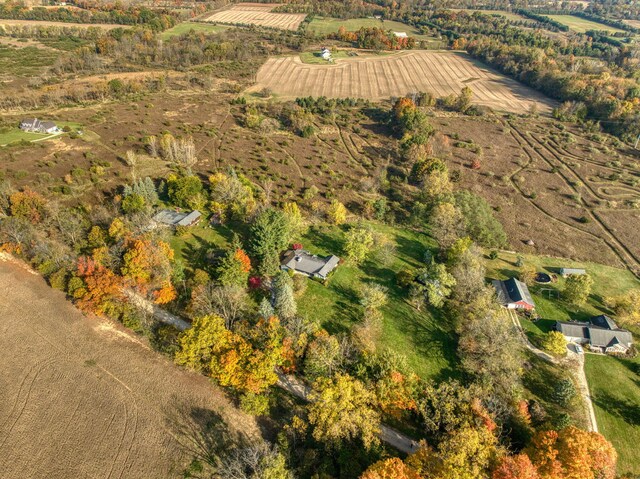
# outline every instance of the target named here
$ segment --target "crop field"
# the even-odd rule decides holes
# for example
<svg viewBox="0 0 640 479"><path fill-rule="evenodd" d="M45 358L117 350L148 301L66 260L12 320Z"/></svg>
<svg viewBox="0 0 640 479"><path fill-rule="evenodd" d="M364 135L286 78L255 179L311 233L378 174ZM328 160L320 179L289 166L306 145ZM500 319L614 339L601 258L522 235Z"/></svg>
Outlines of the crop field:
<svg viewBox="0 0 640 479"><path fill-rule="evenodd" d="M496 109L522 113L526 112L535 104L542 111L549 111L551 102L538 93L492 71L462 54L444 52L412 51L375 57L339 59L332 65L305 65L298 56L289 56L269 59L258 72L256 90L268 88L285 99L307 96L352 97L380 100L421 91L429 92L439 97L459 93L464 86L470 86L474 93L473 102Z"/></svg>
<svg viewBox="0 0 640 479"><path fill-rule="evenodd" d="M494 208L510 239L509 249L596 262L640 272L640 243L637 229L640 198L640 170L637 151L630 148L618 150L608 145L606 135L602 143L594 141L576 129L565 128L546 120L504 120L500 122L465 119L442 118L434 121L436 129L446 134L436 139L435 149L450 160L450 168L461 172L463 185L486 199ZM480 169L472 170L470 166L474 158L480 161ZM533 240L536 246L525 246L526 240Z"/></svg>
<svg viewBox="0 0 640 479"><path fill-rule="evenodd" d="M0 442L3 452L0 456L0 468L4 479L40 478L59 479L87 477L156 479L180 476L190 459L180 445L187 438L177 434L176 421L195 415L220 415L224 422L251 436L257 433L255 421L235 410L222 393L203 376L180 369L122 327L109 321L83 315L66 300L64 294L49 287L42 278L15 261L0 261L0 293L3 297L0 307L0 403Z"/></svg>
<svg viewBox="0 0 640 479"><path fill-rule="evenodd" d="M73 27L78 28L90 28L90 27L106 29L123 28L132 28L127 25L95 23L76 23L62 22L48 21L26 20L0 19L0 27L3 25L18 25L41 26Z"/></svg>
<svg viewBox="0 0 640 479"><path fill-rule="evenodd" d="M204 18L206 22L247 25L254 25L296 31L306 16L305 14L270 13L278 4L268 4L238 3L229 8L224 9Z"/></svg>
<svg viewBox="0 0 640 479"><path fill-rule="evenodd" d="M589 30L607 31L613 33L628 33L621 29L575 16L571 15L545 15L548 17L569 27L570 29L579 33L583 33Z"/></svg>

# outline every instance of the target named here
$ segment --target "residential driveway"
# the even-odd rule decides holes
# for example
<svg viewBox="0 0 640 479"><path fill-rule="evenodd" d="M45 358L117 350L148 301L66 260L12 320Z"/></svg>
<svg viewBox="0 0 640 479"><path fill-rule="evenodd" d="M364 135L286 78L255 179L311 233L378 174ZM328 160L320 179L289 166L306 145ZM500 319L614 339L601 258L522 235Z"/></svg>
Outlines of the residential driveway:
<svg viewBox="0 0 640 479"><path fill-rule="evenodd" d="M570 365L574 371L574 375L579 391L583 398L587 409L587 414L589 421L588 431L598 432L598 428L593 404L584 368L585 360L585 353L580 354L575 352L575 344L570 343L567 348L568 350L566 362Z"/></svg>

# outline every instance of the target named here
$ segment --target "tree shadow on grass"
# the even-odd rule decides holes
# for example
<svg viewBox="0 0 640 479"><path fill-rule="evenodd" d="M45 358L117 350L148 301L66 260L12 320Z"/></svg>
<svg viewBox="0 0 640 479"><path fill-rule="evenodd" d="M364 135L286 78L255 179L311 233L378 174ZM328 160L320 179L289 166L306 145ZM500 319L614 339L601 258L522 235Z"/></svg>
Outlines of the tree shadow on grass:
<svg viewBox="0 0 640 479"><path fill-rule="evenodd" d="M614 396L607 392L599 392L593 399L595 404L610 414L623 419L628 424L634 426L640 425L640 405L629 400Z"/></svg>

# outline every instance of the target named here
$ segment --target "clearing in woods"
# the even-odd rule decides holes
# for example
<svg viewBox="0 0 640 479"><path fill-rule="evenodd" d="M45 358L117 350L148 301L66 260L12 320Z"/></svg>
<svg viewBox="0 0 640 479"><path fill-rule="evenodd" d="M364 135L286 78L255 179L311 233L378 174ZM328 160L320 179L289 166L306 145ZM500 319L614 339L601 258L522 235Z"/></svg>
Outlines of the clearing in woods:
<svg viewBox="0 0 640 479"><path fill-rule="evenodd" d="M568 26L572 30L579 33L583 33L590 30L603 31L607 31L611 33L628 33L621 29L575 16L571 15L545 15L553 20Z"/></svg>
<svg viewBox="0 0 640 479"><path fill-rule="evenodd" d="M445 52L423 51L410 51L375 57L339 59L333 65L311 65L303 63L298 56L288 56L268 59L257 73L257 84L250 89L256 91L266 88L283 98L292 98L310 96L318 97L359 98L382 100L421 91L428 92L440 97L459 93L463 87L468 86L473 90L473 102L496 109L525 114L535 104L540 112L549 112L552 102L540 94L506 77L492 71L464 54Z"/></svg>
<svg viewBox="0 0 640 479"><path fill-rule="evenodd" d="M220 415L226 423L253 436L258 433L255 421L234 409L219 390L212 386L206 377L180 369L123 328L107 320L84 316L67 301L63 293L50 288L41 277L29 271L20 263L0 259L0 363L0 446L0 469L4 479L33 478L66 479L71 477L136 478L145 479L177 477L190 460L175 439L186 440L172 424Z"/></svg>
<svg viewBox="0 0 640 479"><path fill-rule="evenodd" d="M306 17L306 14L270 13L279 4L239 3L203 18L204 21L216 23L222 23L240 25L254 25L289 30L297 30Z"/></svg>

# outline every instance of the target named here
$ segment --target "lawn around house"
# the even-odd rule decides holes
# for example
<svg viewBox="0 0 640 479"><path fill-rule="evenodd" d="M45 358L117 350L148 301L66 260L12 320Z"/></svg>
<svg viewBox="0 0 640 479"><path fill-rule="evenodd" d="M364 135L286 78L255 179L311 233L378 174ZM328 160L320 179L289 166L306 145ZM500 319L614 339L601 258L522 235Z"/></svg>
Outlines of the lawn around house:
<svg viewBox="0 0 640 479"><path fill-rule="evenodd" d="M618 474L629 473L640 474L640 423L640 358L630 359L621 359L609 356L586 354L586 360L585 369L595 410L599 430L615 447L618 453Z"/></svg>
<svg viewBox="0 0 640 479"><path fill-rule="evenodd" d="M567 321L571 320L584 321L595 315L601 314L607 310L603 303L605 297L623 294L631 289L640 287L640 283L628 270L587 262L578 262L561 258L499 252L498 258L494 260L486 259L487 276L492 279L505 279L518 276L520 269L515 264L518 256L522 257L525 265L534 265L538 271L558 275L558 282L541 285L537 284L531 287L530 291L536 305L536 311L542 319ZM584 268L594 281L591 294L587 303L579 308L562 301L561 296L565 281L558 273L560 267Z"/></svg>
<svg viewBox="0 0 640 479"><path fill-rule="evenodd" d="M405 356L413 370L423 378L439 380L457 375L457 367L455 334L439 316L437 311L418 311L406 302L406 292L396 285L395 276L401 269L422 267L425 252L436 245L431 239L420 233L373 223L368 223L376 232L383 233L392 239L396 249L387 266L372 257L359 267L342 262L325 285L309 279L307 291L298 302L299 312L317 321L331 333L347 332L359 321L361 312L358 302L357 293L360 285L371 282L381 284L388 288L389 302L383 309L383 331L377 347L383 349L387 348ZM313 227L300 241L304 248L315 254L322 255L334 254L342 257L342 247L345 229L333 226Z"/></svg>
<svg viewBox="0 0 640 479"><path fill-rule="evenodd" d="M11 127L0 129L0 147L23 141L34 142L61 135L63 132L51 134L45 133L46 134L38 133L26 132L17 127ZM81 129L81 123L59 121L53 120L60 129L65 128L63 127L68 126L73 130L77 130Z"/></svg>

